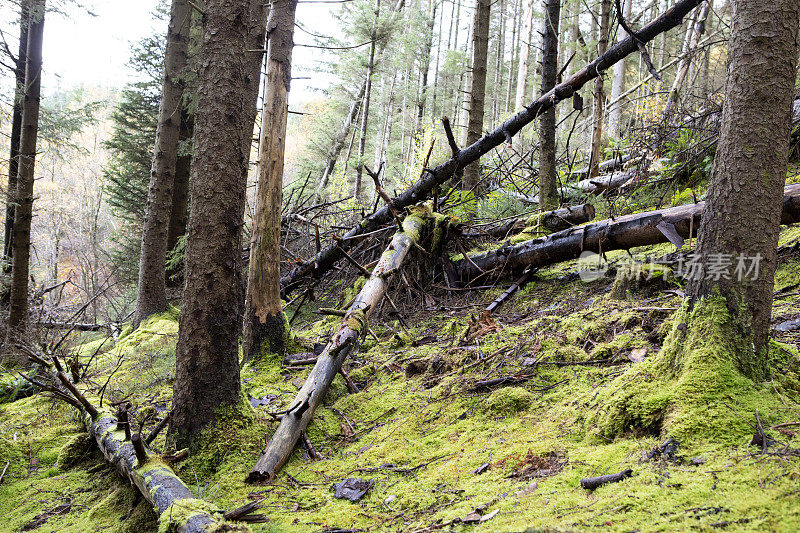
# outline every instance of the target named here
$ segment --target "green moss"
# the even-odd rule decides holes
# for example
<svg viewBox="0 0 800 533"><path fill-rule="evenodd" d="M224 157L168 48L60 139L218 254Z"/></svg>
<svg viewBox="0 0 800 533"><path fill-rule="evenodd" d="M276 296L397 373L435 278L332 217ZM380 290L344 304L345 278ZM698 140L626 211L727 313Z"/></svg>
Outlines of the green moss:
<svg viewBox="0 0 800 533"><path fill-rule="evenodd" d="M68 469L78 464L89 457L93 453L93 448L96 444L93 438L87 433L81 433L71 438L61 449L58 454L57 461L57 468L63 471Z"/></svg>
<svg viewBox="0 0 800 533"><path fill-rule="evenodd" d="M672 329L661 352L655 357L628 369L599 394L587 419L590 428L598 428L605 438L615 438L629 431L642 431L652 434L670 434L684 439L737 443L753 432L741 413L752 419L756 409L766 412L775 407L776 398L764 393L758 384L743 376L737 367L736 358L748 349L733 331L724 300L718 297L708 297L698 302L690 312L686 306L674 319ZM734 398L738 408L732 407L729 398Z"/></svg>
<svg viewBox="0 0 800 533"><path fill-rule="evenodd" d="M486 406L489 412L499 415L508 415L515 414L528 409L532 405L534 398L533 394L521 387L507 387L496 390L490 395L486 401Z"/></svg>
<svg viewBox="0 0 800 533"><path fill-rule="evenodd" d="M177 533L182 525L183 525L192 517L206 514L212 516L216 515L221 518L221 511L214 505L199 499L184 499L175 502L160 515L158 533ZM251 531L245 526L239 526L227 525L226 529L218 529L218 531Z"/></svg>

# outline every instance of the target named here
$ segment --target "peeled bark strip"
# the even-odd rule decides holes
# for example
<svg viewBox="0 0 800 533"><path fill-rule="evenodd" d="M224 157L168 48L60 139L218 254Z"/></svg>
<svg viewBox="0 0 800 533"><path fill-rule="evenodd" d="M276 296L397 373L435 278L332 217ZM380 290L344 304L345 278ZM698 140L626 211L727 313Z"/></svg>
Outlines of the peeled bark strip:
<svg viewBox="0 0 800 533"><path fill-rule="evenodd" d="M291 406L282 417L281 422L246 480L251 483L272 481L289 458L295 446L326 394L334 378L340 370L345 359L359 348L362 333L366 329L370 313L377 307L387 290L390 277L400 269L408 252L419 239L426 221L431 216L431 207L427 205L413 210L403 221L402 231L397 232L364 286L349 308L338 329L325 348Z"/></svg>
<svg viewBox="0 0 800 533"><path fill-rule="evenodd" d="M583 86L622 59L638 50L637 44L629 37L616 44L604 54L522 110L491 132L470 146L458 152L449 160L426 172L415 184L395 198L393 203L397 209L402 209L426 199L435 188L453 177L458 171L511 138L545 111L563 100L568 99ZM358 237L379 229L393 219L388 207L384 206L345 234L342 243L323 249L313 258L299 265L281 280L283 296L302 285L307 276L319 277L333 267L335 263L344 257L342 250L347 250L360 241ZM638 32L638 38L643 43L647 43L659 35L681 24L683 17L704 0L680 0L671 8Z"/></svg>
<svg viewBox="0 0 800 533"><path fill-rule="evenodd" d="M674 232L687 239L692 228L693 237L697 235L705 202L624 216L562 231L543 238L539 238L481 253L456 261L454 267L461 282L468 282L480 276L483 283L485 272L493 271L497 274L514 272L529 267L540 267L579 258L583 252L604 252L669 242L668 237L657 227L662 224L674 226ZM792 224L800 222L800 183L785 187L780 224Z"/></svg>

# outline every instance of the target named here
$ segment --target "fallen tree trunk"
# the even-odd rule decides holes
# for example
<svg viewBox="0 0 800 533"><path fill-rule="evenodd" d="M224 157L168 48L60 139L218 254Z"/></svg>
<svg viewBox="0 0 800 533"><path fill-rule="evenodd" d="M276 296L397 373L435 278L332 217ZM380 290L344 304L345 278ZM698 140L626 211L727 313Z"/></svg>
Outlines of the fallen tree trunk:
<svg viewBox="0 0 800 533"><path fill-rule="evenodd" d="M652 172L644 171L637 169L630 169L628 170L616 171L609 174L602 175L595 178L589 178L575 183L562 186L558 189L558 193L561 198L574 199L590 194L595 195L599 195L609 191L615 191L622 188L631 183L638 177L646 177L652 175ZM538 195L531 196L519 193L504 192L526 203L538 205L539 201Z"/></svg>
<svg viewBox="0 0 800 533"><path fill-rule="evenodd" d="M246 479L250 483L272 481L289 458L295 446L326 394L334 378L340 370L345 359L359 348L362 333L366 331L369 315L377 306L387 291L389 278L400 269L408 252L419 240L423 227L432 213L430 204L416 209L404 219L401 231L397 232L364 286L349 308L338 329L326 346L293 403L283 415L279 426Z"/></svg>
<svg viewBox="0 0 800 533"><path fill-rule="evenodd" d="M72 329L78 331L95 331L112 330L116 326L109 324L81 323L60 322L36 322L32 324L36 327L40 327L46 329Z"/></svg>
<svg viewBox="0 0 800 533"><path fill-rule="evenodd" d="M468 237L490 236L497 239L504 239L512 234L533 226L550 231L560 231L571 227L589 222L595 218L595 207L590 204L579 204L581 205L570 206L524 218L514 218L495 226L490 227L482 232L466 233L461 236Z"/></svg>
<svg viewBox="0 0 800 533"><path fill-rule="evenodd" d="M195 498L190 490L159 455L148 450L139 435L131 433L127 420L127 411L122 411L124 416L113 413L107 408L99 408L89 399L94 399L89 393L80 391L63 372L61 363L54 356L52 365L41 356L28 351L28 357L45 371L52 380L52 385L44 384L23 376L37 386L52 393L56 397L77 408L88 433L92 436L107 462L121 475L127 479L153 507L158 516L162 528L169 531L177 530L183 533L207 533L209 526L222 527L222 511L212 511L213 506L207 502Z"/></svg>
<svg viewBox="0 0 800 533"><path fill-rule="evenodd" d="M432 169L427 169L416 183L393 200L394 209L400 210L424 200L438 187L453 177L459 170L476 161L482 156L505 142L509 142L525 126L531 123L546 110L571 97L588 82L596 78L617 62L638 50L641 45L650 41L658 35L680 25L684 16L704 0L679 0L675 5L653 21L639 30L636 37L630 36L616 44L585 67L526 107L494 130L465 149L456 151L449 160ZM283 297L303 284L306 277L318 278L344 257L343 252L359 242L359 237L377 230L393 220L391 210L385 206L365 219L343 236L343 242L323 249L312 259L298 265L281 280Z"/></svg>
<svg viewBox="0 0 800 533"><path fill-rule="evenodd" d="M604 161L599 164L599 170L603 173L610 173L622 169L627 162L631 160L631 156L627 154L624 155L620 154L620 155L612 159ZM589 173L589 168L587 167L574 171L570 174L569 179L583 180L587 178Z"/></svg>
<svg viewBox="0 0 800 533"><path fill-rule="evenodd" d="M469 256L454 262L455 273L461 282L466 283L480 279L482 283L490 276L521 271L529 267L540 267L579 258L586 251L597 253L657 244L675 240L676 235L685 238L697 235L705 202L699 203L619 217L611 220L605 220L566 230L543 237ZM800 183L785 187L781 224L791 224L800 222Z"/></svg>

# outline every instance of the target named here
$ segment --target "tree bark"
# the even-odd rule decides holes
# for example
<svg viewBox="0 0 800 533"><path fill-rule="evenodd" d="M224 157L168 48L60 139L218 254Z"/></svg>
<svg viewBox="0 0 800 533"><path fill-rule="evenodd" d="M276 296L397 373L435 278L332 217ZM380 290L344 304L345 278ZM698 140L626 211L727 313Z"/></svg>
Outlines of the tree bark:
<svg viewBox="0 0 800 533"><path fill-rule="evenodd" d="M171 206L167 239L167 252L174 251L178 245L179 239L186 235L188 216L188 201L189 183L191 168L191 154L180 154L180 144L191 141L193 134L193 125L194 117L188 113L184 105L182 111L181 124L179 134L179 151L176 163ZM182 263L175 267L166 269L166 283L168 287L183 287L183 267Z"/></svg>
<svg viewBox="0 0 800 533"><path fill-rule="evenodd" d="M395 209L402 209L425 199L434 189L453 177L462 168L508 140L538 117L542 112L566 99L571 99L573 94L621 59L638 50L637 44L629 37L614 46L608 51L507 120L497 128L473 144L458 152L445 162L428 171L414 184L394 199ZM384 206L366 218L342 237L342 242L322 250L313 258L298 265L282 279L282 293L286 295L302 285L308 276L319 277L332 268L335 263L344 257L342 251L346 251L359 242L363 236L377 230L394 219L388 207ZM668 31L679 25L687 14L703 0L679 0L675 5L649 24L639 30L638 35L641 43L647 43L663 32Z"/></svg>
<svg viewBox="0 0 800 533"><path fill-rule="evenodd" d="M316 409L324 398L332 381L341 368L344 361L350 354L358 351L360 340L367 327L370 314L375 310L385 294L391 277L400 269L409 250L418 242L427 219L431 213L429 205L405 217L401 230L397 232L369 278L348 310L339 327L325 348L288 411L282 417L281 422L247 478L248 482L264 482L273 480L292 452L297 441L311 420Z"/></svg>
<svg viewBox="0 0 800 533"><path fill-rule="evenodd" d="M12 241L13 245L12 272L9 315L7 324L6 351L13 347L24 332L28 317L28 297L31 230L35 164L38 137L42 63L42 48L45 17L45 0L32 0L30 4L28 38L27 43L23 107L22 111L19 162L15 199L16 207Z"/></svg>
<svg viewBox="0 0 800 533"><path fill-rule="evenodd" d="M291 76L291 64L297 0L288 0L273 5L268 23L269 33L267 45L267 79L262 116L256 204L253 220L245 311L243 344L245 361L256 358L263 354L274 353L283 356L286 330L280 295L280 226L288 104Z"/></svg>
<svg viewBox="0 0 800 533"><path fill-rule="evenodd" d="M239 402L240 381L238 351L241 291L237 257L241 254L241 236L245 198L245 174L249 160L242 149L250 143L244 127L250 107L247 77L254 53L247 51L250 3L231 0L206 0L202 40L198 62L197 101L185 273L186 280L179 324L172 416L168 438L179 448L193 446L201 430L215 421L219 409Z"/></svg>
<svg viewBox="0 0 800 533"><path fill-rule="evenodd" d="M557 186L556 151L556 118L555 107L551 107L540 116L540 136L541 148L539 162L539 186L540 210L544 212L556 209L560 203ZM545 13L542 58L542 94L546 94L556 85L559 25L561 0L545 0Z"/></svg>
<svg viewBox="0 0 800 533"><path fill-rule="evenodd" d="M472 80L470 94L470 102L466 144L470 145L481 139L483 132L484 108L486 85L489 25L490 19L490 0L476 0L476 7L473 26L473 47ZM472 190L477 186L480 180L480 167L478 163L465 167L462 182L462 188L467 191Z"/></svg>
<svg viewBox="0 0 800 533"><path fill-rule="evenodd" d="M504 273L519 272L529 267L541 267L578 258L585 252L599 253L669 242L668 238L658 226L665 223L674 227L674 231L683 238L690 238L690 228L696 234L700 225L705 203L692 204L650 212L633 214L597 222L555 233L545 237L534 239L513 245L504 245L499 248L470 256L470 260L462 259L455 262L454 267L459 279L465 283L478 279L483 283L487 278L487 271L494 276ZM800 183L785 187L783 202L779 198L774 202L779 214L779 224L792 224L800 222ZM743 223L745 228L752 228L757 215L753 215ZM750 205L747 201L737 198L738 205Z"/></svg>
<svg viewBox="0 0 800 533"><path fill-rule="evenodd" d="M137 300L132 322L134 329L148 316L167 310L166 287L166 257L169 225L172 208L172 199L178 153L182 115L185 70L187 64L191 9L187 0L172 0L164 61L165 68L148 196L147 208L142 231Z"/></svg>
<svg viewBox="0 0 800 533"><path fill-rule="evenodd" d="M596 78L594 82L593 99L593 115L591 149L590 158L590 177L596 177L599 173L599 163L602 157L602 139L604 115L605 94L604 87L604 80L602 76ZM598 55L604 54L607 50L609 34L609 27L611 4L611 0L601 0L600 13L598 43Z"/></svg>
<svg viewBox="0 0 800 533"><path fill-rule="evenodd" d="M609 136L618 139L621 133L621 128L623 105L623 101L618 101L624 91L625 81L626 60L622 60L614 66L610 99L614 103L609 106L608 117L608 128ZM632 5L632 0L624 0L623 15L626 21L630 21L630 17ZM623 39L628 36L627 32L620 26L618 26L618 41Z"/></svg>
<svg viewBox="0 0 800 533"><path fill-rule="evenodd" d="M759 273L728 279L710 275L710 268L690 285L693 303L706 296L719 295L725 299L731 319L731 332L742 340L747 349L729 353L742 373L756 381L768 375L768 343L774 279L777 262L777 245L781 219L780 199L785 181L788 160L792 102L798 49L797 30L800 19L800 6L795 0L778 0L768 3L751 0L733 1L732 32L728 55L728 72L720 138L707 196L708 215L700 228L697 255L701 264L708 267L719 256L731 256L734 262L743 257L760 257Z"/></svg>
<svg viewBox="0 0 800 533"><path fill-rule="evenodd" d="M19 161L22 126L22 114L24 102L26 61L29 29L29 16L31 0L22 0L20 7L20 31L18 53L16 60L14 73L15 79L14 99L12 111L12 123L10 135L10 149L8 165L8 173L3 257L4 261L3 268L5 272L11 272L11 262L13 255L13 235L15 211L15 193L17 186L17 177L19 169Z"/></svg>

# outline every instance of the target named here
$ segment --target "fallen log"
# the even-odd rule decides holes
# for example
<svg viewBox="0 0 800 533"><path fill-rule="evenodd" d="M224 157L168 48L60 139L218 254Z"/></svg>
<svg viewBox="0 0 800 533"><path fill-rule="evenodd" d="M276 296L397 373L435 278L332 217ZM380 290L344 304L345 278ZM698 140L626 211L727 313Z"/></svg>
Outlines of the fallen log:
<svg viewBox="0 0 800 533"><path fill-rule="evenodd" d="M581 487L587 490L593 490L605 484L610 483L619 482L632 476L633 472L630 468L618 473L589 478L582 478L580 481Z"/></svg>
<svg viewBox="0 0 800 533"><path fill-rule="evenodd" d="M627 162L631 160L631 156L627 154L621 154L612 159L604 161L599 164L599 171L604 174L613 172L622 169ZM587 167L574 171L570 174L569 179L583 180L587 178L589 173L589 168Z"/></svg>
<svg viewBox="0 0 800 533"><path fill-rule="evenodd" d="M544 229L551 232L558 231L589 222L595 218L595 207L590 204L581 204L562 208L540 214L535 214L528 217L512 218L498 225L488 227L486 230L466 233L462 233L461 236L467 238L484 237L488 236L498 239L503 239L511 235L522 231L529 227L534 227L538 229Z"/></svg>
<svg viewBox="0 0 800 533"><path fill-rule="evenodd" d="M126 422L108 408L98 408L93 395L86 391L81 392L60 369L61 365L54 356L52 365L43 357L28 351L29 359L40 366L52 380L52 385L35 383L58 398L65 401L80 411L81 420L106 460L119 474L126 478L152 506L158 516L162 528L169 531L176 530L182 533L205 533L212 528L223 527L222 511L211 511L212 505L195 497L190 490L161 457L147 449L137 433L130 436L130 429Z"/></svg>
<svg viewBox="0 0 800 533"><path fill-rule="evenodd" d="M482 156L505 142L510 142L519 131L543 113L565 99L569 99L587 83L596 78L616 63L631 54L638 51L640 47L657 36L681 24L684 17L704 0L679 0L675 5L637 32L637 40L630 36L618 42L602 55L507 120L497 128L466 148L456 151L450 159L432 169L427 169L416 183L396 197L392 203L398 211L425 200L435 189L446 182L467 165L476 162ZM345 234L338 246L330 246L322 250L313 258L298 265L288 274L281 279L282 298L303 284L306 277L318 278L332 268L334 264L343 258L342 253L360 241L359 237L377 230L393 220L389 206L384 206L366 218L358 225Z"/></svg>
<svg viewBox="0 0 800 533"><path fill-rule="evenodd" d="M43 321L32 323L36 327L40 327L46 329L72 329L78 331L93 331L112 330L117 326L110 324L80 323L62 322L47 322Z"/></svg>
<svg viewBox="0 0 800 533"><path fill-rule="evenodd" d="M517 272L530 267L541 267L578 258L586 251L598 253L657 244L697 235L705 202L642 213L633 214L576 227L539 238L512 245L504 245L499 248L473 255L453 262L456 275L463 284L480 279L484 283L487 275ZM785 187L781 224L792 224L800 222L800 183Z"/></svg>
<svg viewBox="0 0 800 533"><path fill-rule="evenodd" d="M655 173L634 168L628 170L618 171L596 177L583 180L576 183L564 185L558 189L559 197L569 199L577 199L583 196L590 195L599 195L611 191L616 191L623 188L633 182L637 177L648 177ZM538 205L539 200L537 195L527 195L519 193L504 192L526 203Z"/></svg>
<svg viewBox="0 0 800 533"><path fill-rule="evenodd" d="M280 424L245 481L251 483L272 481L289 458L294 448L326 394L334 378L340 370L345 359L359 348L362 333L366 332L370 313L374 311L386 293L389 280L401 267L410 249L418 243L424 226L432 214L431 204L421 207L413 208L402 224L401 230L397 232L367 281L349 308L338 329L317 359L316 363L292 404L282 415Z"/></svg>

